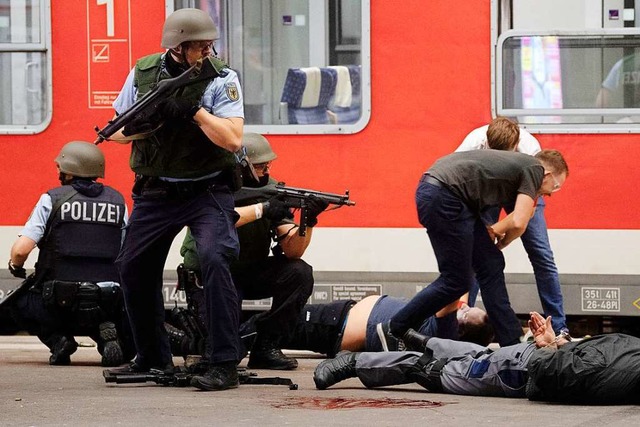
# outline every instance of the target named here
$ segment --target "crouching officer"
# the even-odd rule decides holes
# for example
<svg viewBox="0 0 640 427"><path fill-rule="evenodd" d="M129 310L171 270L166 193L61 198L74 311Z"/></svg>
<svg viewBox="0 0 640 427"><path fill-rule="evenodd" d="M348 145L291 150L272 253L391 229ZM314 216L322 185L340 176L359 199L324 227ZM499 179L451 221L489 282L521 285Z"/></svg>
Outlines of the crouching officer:
<svg viewBox="0 0 640 427"><path fill-rule="evenodd" d="M129 335L124 332L125 317L123 300L118 281L118 273L114 263L119 251L127 212L123 196L115 190L95 181L99 177L104 177L105 161L103 154L95 145L87 142L74 141L66 144L55 159L58 169L61 186L50 190L41 196L30 217L10 251L9 270L14 276L25 279L21 286L2 303L9 303L16 320L36 335L51 351L49 363L53 365L68 365L78 345L73 335L88 335L97 342L103 366L116 366L121 364L127 350L119 339ZM24 263L36 245L40 248L34 273L27 278Z"/></svg>
<svg viewBox="0 0 640 427"><path fill-rule="evenodd" d="M318 223L317 217L328 207L327 202L312 196L308 202L308 229L305 236L299 236L297 224L291 219L293 215L277 197L264 202L257 200L246 200L235 203L239 219L236 223L240 244L239 260L231 264L232 277L242 299L259 299L273 297L271 309L256 317L255 325L257 335L250 351L248 367L254 369L292 370L298 367L297 359L286 356L281 350L280 341L290 334L303 307L312 292L314 281L312 267L301 259L311 240L313 227ZM244 177L244 186L257 188L278 182L268 174L272 163L277 157L266 138L257 133L245 133L242 143L259 179L256 183L252 178ZM191 233L187 233L181 251L184 258L183 268L195 271L191 278L201 278L201 267L198 256L199 250ZM188 301L197 307L203 306L197 302L198 296L189 293L189 287L185 286ZM200 318L206 318L206 313L196 307Z"/></svg>

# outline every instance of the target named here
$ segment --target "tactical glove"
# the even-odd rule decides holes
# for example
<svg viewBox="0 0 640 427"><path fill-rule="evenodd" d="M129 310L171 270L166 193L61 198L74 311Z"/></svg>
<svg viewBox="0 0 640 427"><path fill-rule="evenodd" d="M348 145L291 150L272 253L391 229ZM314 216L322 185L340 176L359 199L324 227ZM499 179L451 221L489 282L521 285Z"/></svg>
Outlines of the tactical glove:
<svg viewBox="0 0 640 427"><path fill-rule="evenodd" d="M307 207L306 206L307 211L306 215L307 219L307 227L314 227L318 222L317 218L320 213L327 209L329 203L321 199L314 195L310 195L306 203Z"/></svg>
<svg viewBox="0 0 640 427"><path fill-rule="evenodd" d="M293 214L287 206L280 200L274 197L263 203L262 217L274 222L280 221L286 218L291 219L293 218Z"/></svg>
<svg viewBox="0 0 640 427"><path fill-rule="evenodd" d="M191 119L196 113L199 110L200 106L192 101L182 98L168 98L161 102L159 106L159 110L162 116L167 119Z"/></svg>
<svg viewBox="0 0 640 427"><path fill-rule="evenodd" d="M136 135L140 133L145 133L150 132L155 129L158 125L158 123L152 123L146 119L135 119L125 125L122 129L122 135L127 136Z"/></svg>
<svg viewBox="0 0 640 427"><path fill-rule="evenodd" d="M15 277L17 278L26 279L26 271L23 266L18 267L14 265L10 260L8 264L8 265L10 273Z"/></svg>

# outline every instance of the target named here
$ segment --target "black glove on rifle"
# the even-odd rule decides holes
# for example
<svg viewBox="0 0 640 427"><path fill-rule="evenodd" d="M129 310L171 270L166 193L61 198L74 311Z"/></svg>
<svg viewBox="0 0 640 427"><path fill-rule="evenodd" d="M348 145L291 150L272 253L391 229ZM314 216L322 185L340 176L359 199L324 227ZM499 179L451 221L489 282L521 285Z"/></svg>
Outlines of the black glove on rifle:
<svg viewBox="0 0 640 427"><path fill-rule="evenodd" d="M18 266L13 265L11 261L9 261L8 265L10 273L15 277L18 278L26 279L26 271L23 266L18 267Z"/></svg>
<svg viewBox="0 0 640 427"><path fill-rule="evenodd" d="M142 117L136 118L129 123L124 126L122 132L123 136L128 136L140 134L150 132L157 128L160 124L160 120L157 115L153 115L150 117Z"/></svg>
<svg viewBox="0 0 640 427"><path fill-rule="evenodd" d="M262 217L271 220L269 221L277 222L283 220L284 218L293 219L293 214L290 210L285 204L285 203L275 197L263 203Z"/></svg>
<svg viewBox="0 0 640 427"><path fill-rule="evenodd" d="M171 119L191 119L201 107L193 102L193 101L182 98L169 98L162 101L159 106L159 110L164 118Z"/></svg>
<svg viewBox="0 0 640 427"><path fill-rule="evenodd" d="M321 199L314 195L310 195L306 203L307 215L307 227L314 227L318 223L317 216L325 210L326 210L329 205L329 203L322 199Z"/></svg>

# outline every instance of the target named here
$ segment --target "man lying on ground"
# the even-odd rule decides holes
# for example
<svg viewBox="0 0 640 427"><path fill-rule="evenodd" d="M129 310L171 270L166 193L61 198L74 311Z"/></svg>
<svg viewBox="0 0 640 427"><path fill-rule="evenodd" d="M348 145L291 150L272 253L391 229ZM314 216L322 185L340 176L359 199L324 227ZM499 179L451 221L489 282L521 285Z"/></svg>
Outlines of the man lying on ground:
<svg viewBox="0 0 640 427"><path fill-rule="evenodd" d="M473 344L425 336L411 330L405 337L406 347L422 351L374 353L370 352L357 353L343 352L335 358L322 361L315 370L314 381L318 389L325 389L348 378L358 377L367 388L411 383L415 382L432 392L483 396L526 397L530 399L570 403L615 404L640 402L640 339L624 334L607 334L572 342L569 334L554 335L550 317L544 318L537 312L532 312L529 324L536 342L511 345L494 350Z"/></svg>

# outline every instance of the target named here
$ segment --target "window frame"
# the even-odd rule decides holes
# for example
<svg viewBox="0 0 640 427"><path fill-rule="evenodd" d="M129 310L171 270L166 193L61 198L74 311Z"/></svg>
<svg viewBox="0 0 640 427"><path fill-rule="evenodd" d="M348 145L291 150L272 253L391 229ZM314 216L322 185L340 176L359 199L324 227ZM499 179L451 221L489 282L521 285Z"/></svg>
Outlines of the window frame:
<svg viewBox="0 0 640 427"><path fill-rule="evenodd" d="M50 125L52 120L53 92L51 36L51 0L41 0L41 11L39 19L41 36L39 43L0 43L0 53L9 53L20 52L29 53L33 52L45 54L46 66L44 70L46 77L45 87L47 99L42 122L36 125L24 125L6 124L0 123L0 134L5 135L13 134L16 135L29 135L41 133Z"/></svg>
<svg viewBox="0 0 640 427"><path fill-rule="evenodd" d="M370 16L371 0L361 0L361 5L362 29L361 40L361 50L360 54L361 60L361 116L355 123L345 124L251 124L244 123L244 132L253 132L268 135L293 135L302 134L306 135L323 134L353 134L362 131L369 123L371 116L371 21ZM233 28L238 24L227 10L228 15L221 18L227 20L227 28ZM174 11L176 0L167 0L166 7L167 16ZM310 1L310 7L324 7L325 2ZM331 23L325 22L326 27ZM233 62L229 65L234 68Z"/></svg>
<svg viewBox="0 0 640 427"><path fill-rule="evenodd" d="M497 116L507 116L511 117L528 116L611 116L640 115L640 108L600 108L596 107L564 109L519 109L505 108L503 94L503 69L502 65L503 53L503 47L507 40L511 38L523 37L550 36L580 38L607 37L605 36L616 37L630 35L640 36L640 29L596 29L580 31L539 31L509 30L502 33L498 38L495 51L495 68L492 80L493 91L495 95L495 101L492 107L492 115ZM640 123L541 123L537 124L529 123L522 123L523 127L538 133L640 133Z"/></svg>

